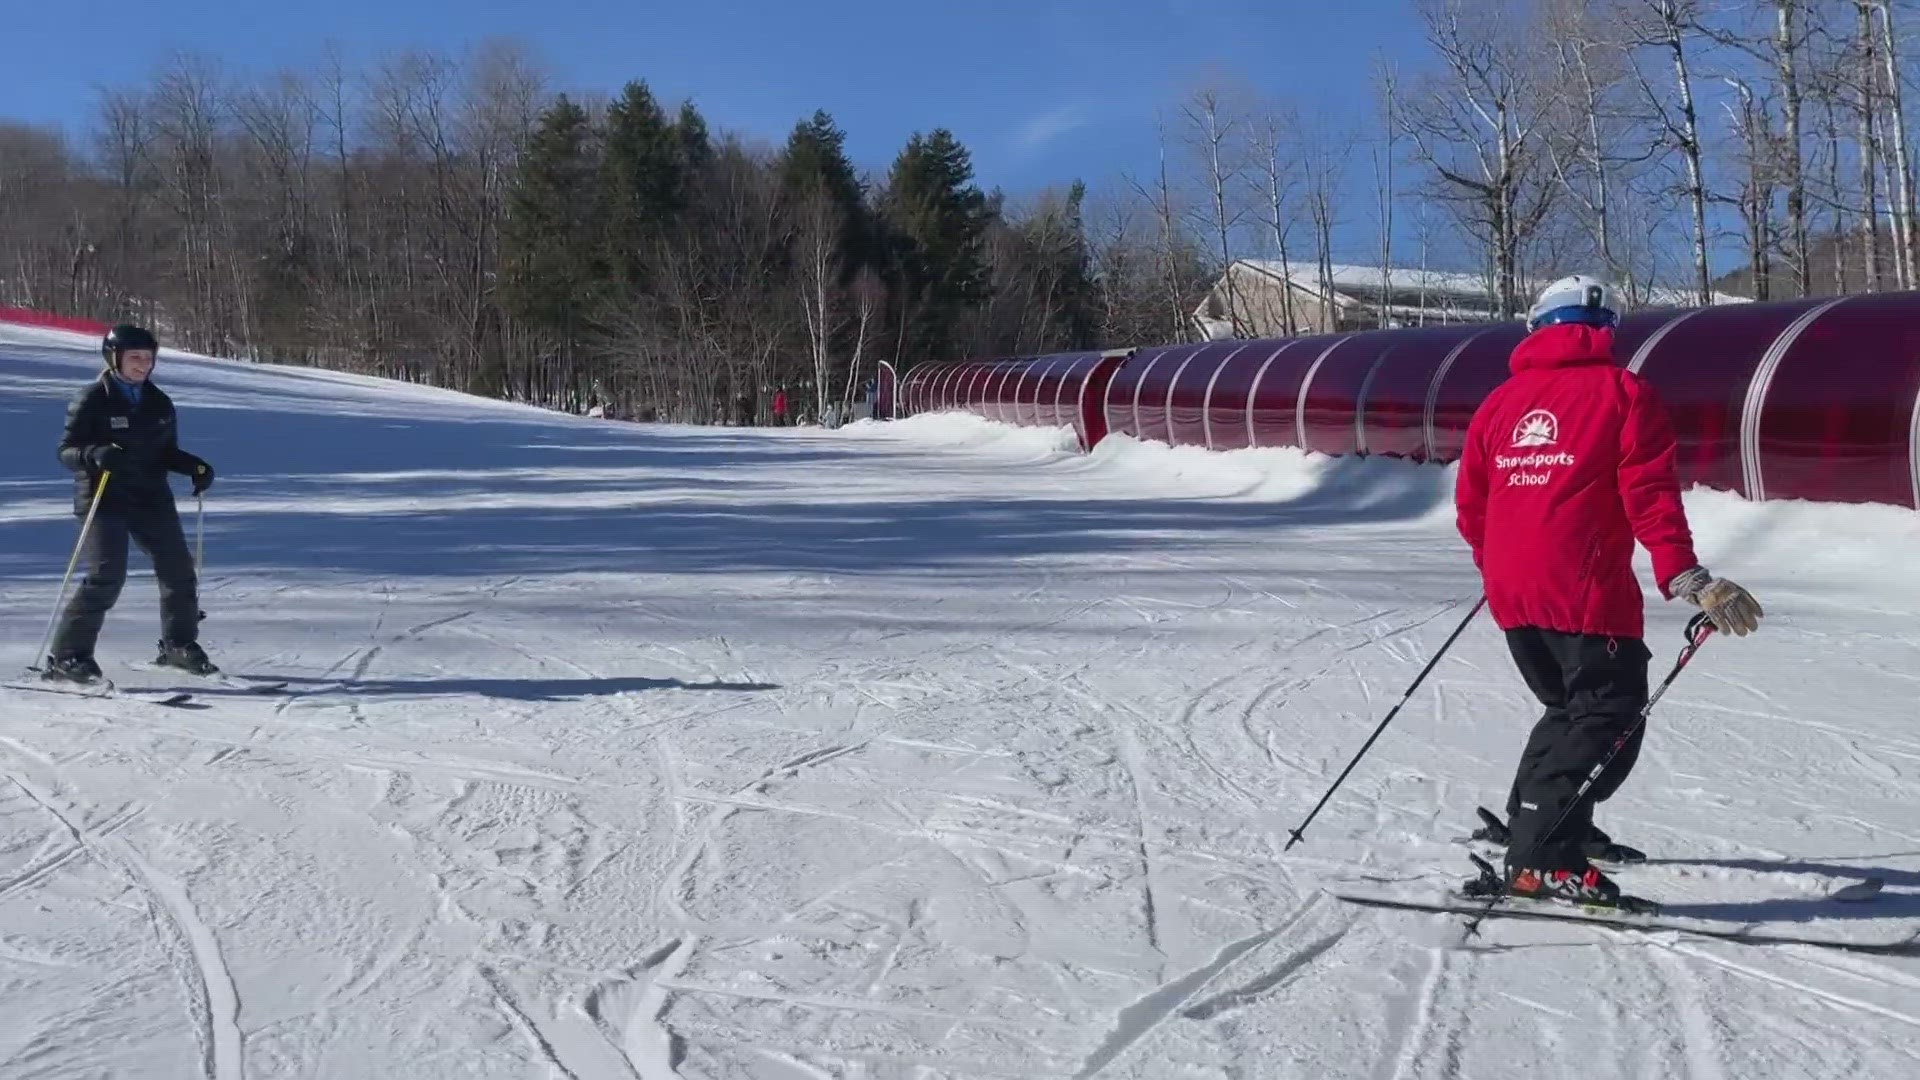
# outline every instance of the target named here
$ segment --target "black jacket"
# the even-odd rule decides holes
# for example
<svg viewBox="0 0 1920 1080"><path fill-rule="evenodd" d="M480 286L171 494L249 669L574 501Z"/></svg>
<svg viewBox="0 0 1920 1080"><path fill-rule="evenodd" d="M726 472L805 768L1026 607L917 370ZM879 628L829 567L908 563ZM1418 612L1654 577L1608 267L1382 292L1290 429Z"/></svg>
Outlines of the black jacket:
<svg viewBox="0 0 1920 1080"><path fill-rule="evenodd" d="M98 379L81 390L70 403L58 459L75 474L75 512L84 514L90 506L102 471L102 452L114 445L125 451L123 462L113 473L103 497L102 509L171 506L174 500L168 473L190 474L204 462L178 448L176 411L170 398L150 381L143 385L137 408L109 373L103 372Z"/></svg>

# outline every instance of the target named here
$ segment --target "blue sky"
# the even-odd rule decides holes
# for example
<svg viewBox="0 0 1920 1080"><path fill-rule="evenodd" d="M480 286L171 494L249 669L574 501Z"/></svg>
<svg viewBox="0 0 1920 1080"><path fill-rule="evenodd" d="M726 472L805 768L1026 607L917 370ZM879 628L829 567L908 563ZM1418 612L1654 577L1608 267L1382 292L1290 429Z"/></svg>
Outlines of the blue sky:
<svg viewBox="0 0 1920 1080"><path fill-rule="evenodd" d="M1370 67L1378 51L1410 70L1427 62L1411 0L1059 0L937 2L933 0L765 0L657 3L632 0L336 0L280 5L267 0L13 0L0 70L0 116L59 126L78 137L92 125L100 84L128 85L176 49L197 50L233 74L312 67L330 39L354 61L413 46L455 53L489 35L517 36L531 44L556 89L613 95L628 78L644 78L670 102L690 96L713 124L777 140L816 107L827 109L849 134L849 149L862 167L884 168L911 132L946 125L972 150L980 184L1018 194L1081 176L1096 188L1117 186L1122 171L1155 169L1154 109L1177 121L1174 105L1196 81L1215 71L1299 104L1303 113L1339 130L1375 108ZM1349 226L1358 256L1374 226L1356 199ZM1363 150L1354 157L1356 179L1370 191L1372 175Z"/></svg>

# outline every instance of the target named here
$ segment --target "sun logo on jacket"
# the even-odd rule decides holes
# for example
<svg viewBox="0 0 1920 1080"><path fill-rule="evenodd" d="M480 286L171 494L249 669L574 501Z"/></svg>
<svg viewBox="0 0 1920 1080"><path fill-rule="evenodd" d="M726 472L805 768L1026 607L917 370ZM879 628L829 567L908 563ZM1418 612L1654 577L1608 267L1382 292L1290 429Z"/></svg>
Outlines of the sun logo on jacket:
<svg viewBox="0 0 1920 1080"><path fill-rule="evenodd" d="M1514 447L1533 447L1553 444L1557 440L1558 420L1549 410L1535 409L1524 415L1514 429L1512 443Z"/></svg>

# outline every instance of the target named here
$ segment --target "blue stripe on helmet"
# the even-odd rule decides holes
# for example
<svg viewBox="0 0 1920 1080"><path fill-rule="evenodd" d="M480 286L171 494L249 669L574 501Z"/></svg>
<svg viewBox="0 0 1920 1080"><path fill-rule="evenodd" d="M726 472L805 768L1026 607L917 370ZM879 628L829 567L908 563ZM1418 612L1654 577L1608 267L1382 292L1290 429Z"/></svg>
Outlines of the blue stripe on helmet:
<svg viewBox="0 0 1920 1080"><path fill-rule="evenodd" d="M1536 329L1543 326L1573 323L1601 327L1617 327L1619 323L1619 314L1608 309L1575 304L1556 307L1540 314L1530 321L1528 329Z"/></svg>

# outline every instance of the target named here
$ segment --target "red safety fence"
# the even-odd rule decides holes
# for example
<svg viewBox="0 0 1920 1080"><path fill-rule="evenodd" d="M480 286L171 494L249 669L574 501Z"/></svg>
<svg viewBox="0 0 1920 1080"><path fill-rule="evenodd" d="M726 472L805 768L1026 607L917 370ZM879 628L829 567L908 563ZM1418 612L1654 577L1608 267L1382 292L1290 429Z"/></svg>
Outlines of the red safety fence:
<svg viewBox="0 0 1920 1080"><path fill-rule="evenodd" d="M19 308L0 306L0 323L35 326L74 331L91 334L104 335L109 328L108 324L92 320L59 315Z"/></svg>
<svg viewBox="0 0 1920 1080"><path fill-rule="evenodd" d="M1280 340L1230 341L1094 353L918 364L901 381L898 415L957 410L1016 425L1073 426L1088 450L1110 431L1146 440L1224 450L1294 446L1331 455L1374 454L1431 463L1456 460L1473 410L1509 373L1506 361L1525 328L1510 322L1371 331ZM1633 312L1616 336L1618 362L1646 376L1671 413L1679 440L1682 481L1737 492L1748 498L1885 503L1920 509L1920 291Z"/></svg>

